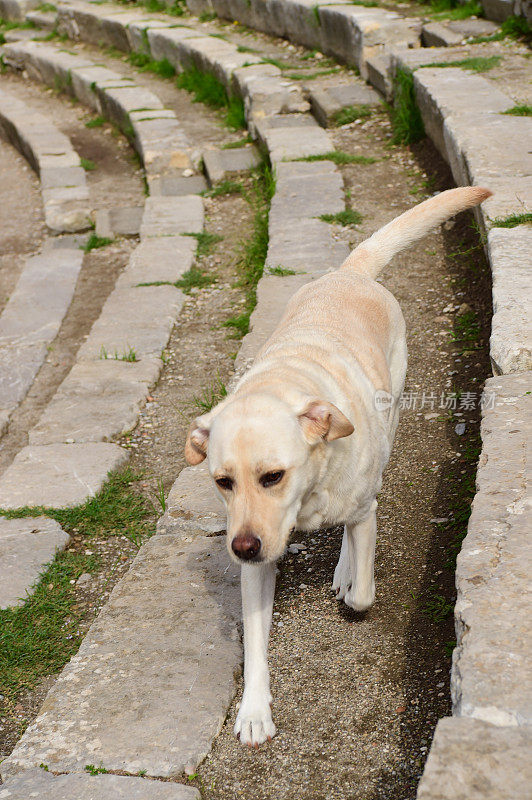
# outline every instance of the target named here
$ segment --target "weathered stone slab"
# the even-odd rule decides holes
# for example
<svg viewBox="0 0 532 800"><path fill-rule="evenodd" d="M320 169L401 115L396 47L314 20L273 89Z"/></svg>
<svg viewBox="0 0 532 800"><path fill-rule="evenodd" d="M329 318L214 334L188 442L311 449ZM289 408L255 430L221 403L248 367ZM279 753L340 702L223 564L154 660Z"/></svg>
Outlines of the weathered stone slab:
<svg viewBox="0 0 532 800"><path fill-rule="evenodd" d="M118 236L135 236L139 233L144 207L142 206L136 206L132 207L120 207L109 209L100 209L96 212L95 223L95 231L97 236L111 238Z"/></svg>
<svg viewBox="0 0 532 800"><path fill-rule="evenodd" d="M247 147L241 148L221 150L215 149L208 149L203 151L203 158L206 174L211 185L226 179L229 175L233 175L238 172L251 170L260 163L260 157L256 148L252 145Z"/></svg>
<svg viewBox="0 0 532 800"><path fill-rule="evenodd" d="M178 289L170 284L160 286L143 286L132 288L117 287L106 300L99 318L94 323L88 338L78 351L78 361L101 359L113 359L127 361L149 358L158 358L166 345L176 319L184 301L184 294Z"/></svg>
<svg viewBox="0 0 532 800"><path fill-rule="evenodd" d="M193 166L192 149L184 132L174 115L162 117L156 116L151 116L150 112L142 111L130 113L135 138L134 145L140 156L145 169L148 174L155 174L163 172L182 171Z"/></svg>
<svg viewBox="0 0 532 800"><path fill-rule="evenodd" d="M37 580L46 565L53 560L55 553L65 548L71 539L55 520L45 517L32 517L34 518L12 519L0 518L0 609L21 605L24 602L26 595Z"/></svg>
<svg viewBox="0 0 532 800"><path fill-rule="evenodd" d="M342 110L349 107L370 106L380 105L381 100L378 94L370 87L365 84L352 82L347 84L311 89L310 97L312 112L320 124L324 127L329 127L337 124L338 116Z"/></svg>
<svg viewBox="0 0 532 800"><path fill-rule="evenodd" d="M517 10L515 0L482 0L482 5L486 16L489 20L502 21L515 14Z"/></svg>
<svg viewBox="0 0 532 800"><path fill-rule="evenodd" d="M289 269L307 276L307 280L336 268L343 262L349 253L349 249L345 243L333 239L333 228L330 224L318 219L299 219L297 225L287 226L282 224L280 215L277 211L270 227L270 239L266 263L266 269L274 269L278 267Z"/></svg>
<svg viewBox="0 0 532 800"><path fill-rule="evenodd" d="M282 161L293 160L313 155L322 155L334 150L334 146L328 133L320 127L310 128L271 128L265 131L264 135L272 164Z"/></svg>
<svg viewBox="0 0 532 800"><path fill-rule="evenodd" d="M42 506L60 508L76 506L97 493L107 479L108 473L122 465L128 458L128 452L116 445L105 443L88 443L84 444L55 444L43 446L28 446L23 448L0 478L0 508L9 509L31 506Z"/></svg>
<svg viewBox="0 0 532 800"><path fill-rule="evenodd" d="M345 209L342 175L331 161L318 162L280 162L276 168L276 191L271 203L269 220L272 239L280 230L285 234L288 220L295 224L302 219L316 218L323 214L334 214Z"/></svg>
<svg viewBox="0 0 532 800"><path fill-rule="evenodd" d="M37 373L43 364L47 354L47 346L43 341L28 345L11 345L0 347L0 409L10 413L22 400L26 395Z"/></svg>
<svg viewBox="0 0 532 800"><path fill-rule="evenodd" d="M194 194L199 194L209 188L205 179L202 175L194 175L190 177L186 177L169 175L148 177L148 183L151 196L178 196Z"/></svg>
<svg viewBox="0 0 532 800"><path fill-rule="evenodd" d="M418 788L417 800L522 800L529 796L532 783L532 772L530 754L532 746L532 730L528 728L496 727L477 720L453 717L441 719L438 723L424 773Z"/></svg>
<svg viewBox="0 0 532 800"><path fill-rule="evenodd" d="M31 769L0 786L0 800L29 800L34 797L43 800L200 800L200 794L195 788L176 783L151 781L135 777L100 774L95 776L78 774L53 775L40 769Z"/></svg>
<svg viewBox="0 0 532 800"><path fill-rule="evenodd" d="M195 195L190 195L179 197L147 197L144 215L141 226L140 233L141 239L152 237L171 236L184 233L199 233L203 230L204 214L203 202L201 198Z"/></svg>
<svg viewBox="0 0 532 800"><path fill-rule="evenodd" d="M530 269L530 254L532 250L532 226L521 225L511 229L493 228L488 235L488 252L493 278L493 308L492 331L490 339L490 355L494 371L499 374L524 371L532 369L532 277Z"/></svg>
<svg viewBox="0 0 532 800"><path fill-rule="evenodd" d="M464 37L490 36L496 34L500 27L488 19L472 17L468 18L455 20L450 20L445 23L447 28L451 30L459 33Z"/></svg>
<svg viewBox="0 0 532 800"><path fill-rule="evenodd" d="M391 100L393 92L391 76L390 75L391 60L389 55L384 54L380 55L374 55L366 58L367 81L383 95L386 100Z"/></svg>
<svg viewBox="0 0 532 800"><path fill-rule="evenodd" d="M212 479L205 464L196 466L183 469L174 483L167 499L168 514L170 518L178 518L183 528L191 528L211 534L226 530L226 511L223 503L216 492Z"/></svg>
<svg viewBox="0 0 532 800"><path fill-rule="evenodd" d="M134 428L150 387L156 383L161 367L161 361L148 359L135 363L111 360L103 360L75 364L44 411L38 423L29 431L28 440L30 445L46 445L56 443L72 443L108 441Z"/></svg>
<svg viewBox="0 0 532 800"><path fill-rule="evenodd" d="M442 23L436 22L423 24L422 33L422 42L425 47L448 47L458 45L462 43L464 36L461 32L454 31Z"/></svg>
<svg viewBox="0 0 532 800"><path fill-rule="evenodd" d="M128 265L117 281L116 288L132 288L144 283L168 282L172 283L178 280L184 273L190 269L194 261L197 244L196 238L187 236L169 236L144 239L131 255Z"/></svg>
<svg viewBox="0 0 532 800"><path fill-rule="evenodd" d="M81 645L49 693L35 722L29 727L9 758L1 764L4 777L44 763L53 771L82 772L86 764L100 764L107 769L131 772L146 770L148 775L160 777L180 776L185 769L192 771L204 758L221 727L234 692L234 674L242 658L236 622L240 614L238 567L229 560L224 538L191 535L159 535L152 538L141 549L126 577L115 587L108 602Z"/></svg>
<svg viewBox="0 0 532 800"><path fill-rule="evenodd" d="M483 418L481 428L483 447L477 474L477 488L467 534L457 561L456 581L458 593L455 611L457 646L453 654L451 685L454 713L503 726L532 725L532 679L530 673L530 653L532 649L532 631L530 627L530 574L532 567L532 502L530 461L532 404L532 372L490 378L485 385Z"/></svg>

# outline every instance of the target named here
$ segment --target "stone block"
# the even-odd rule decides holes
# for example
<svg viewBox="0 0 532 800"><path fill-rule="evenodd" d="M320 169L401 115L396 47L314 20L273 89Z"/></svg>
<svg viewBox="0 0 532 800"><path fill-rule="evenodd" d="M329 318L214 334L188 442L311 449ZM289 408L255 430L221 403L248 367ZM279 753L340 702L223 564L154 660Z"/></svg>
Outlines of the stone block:
<svg viewBox="0 0 532 800"><path fill-rule="evenodd" d="M53 560L56 553L66 547L70 540L69 536L56 521L46 517L31 517L33 518L10 519L0 518L0 608L3 609L21 605L48 563Z"/></svg>
<svg viewBox="0 0 532 800"><path fill-rule="evenodd" d="M464 35L458 31L454 31L444 24L437 22L423 24L422 33L422 42L425 47L448 47L458 45L462 43Z"/></svg>
<svg viewBox="0 0 532 800"><path fill-rule="evenodd" d="M85 173L82 167L78 166L66 167L48 168L40 170L40 180L42 189L71 187L72 186L85 186L86 182Z"/></svg>
<svg viewBox="0 0 532 800"><path fill-rule="evenodd" d="M130 85L109 86L97 84L95 90L98 96L103 115L123 129L130 124L130 112L137 110L155 110L163 108L161 100L147 89L134 84Z"/></svg>
<svg viewBox="0 0 532 800"><path fill-rule="evenodd" d="M158 358L167 343L175 321L184 301L184 294L174 286L164 285L160 286L142 286L133 288L117 287L106 300L99 318L95 322L87 339L78 352L78 361L105 359L113 359L126 361L134 356L136 360L150 358Z"/></svg>
<svg viewBox="0 0 532 800"><path fill-rule="evenodd" d="M116 286L118 288L132 288L142 283L165 282L173 283L179 279L184 273L190 269L194 261L197 242L194 237L183 236L146 238L132 253L127 267L119 277Z"/></svg>
<svg viewBox="0 0 532 800"><path fill-rule="evenodd" d="M95 231L97 236L110 238L114 238L118 236L138 236L144 208L143 206L135 206L133 207L119 207L108 209L100 209L96 212L95 223Z"/></svg>
<svg viewBox="0 0 532 800"><path fill-rule="evenodd" d="M387 101L392 99L393 90L390 72L391 61L389 55L385 54L379 54L366 57L366 63L367 79L371 85L381 93Z"/></svg>
<svg viewBox="0 0 532 800"><path fill-rule="evenodd" d="M148 175L174 171L179 175L193 166L193 152L183 130L174 115L164 118L153 116L150 112L142 111L129 114L134 133L134 147L140 156L145 169Z"/></svg>
<svg viewBox="0 0 532 800"><path fill-rule="evenodd" d="M349 249L347 245L334 239L332 235L333 229L330 224L318 219L301 219L294 225L283 225L282 221L276 213L270 227L270 239L266 263L267 269L279 267L292 270L307 276L307 280L338 268L349 253Z"/></svg>
<svg viewBox="0 0 532 800"><path fill-rule="evenodd" d="M256 148L253 145L242 148L221 150L215 149L208 149L203 151L203 158L206 174L211 185L221 181L236 173L252 169L260 164L260 157Z"/></svg>
<svg viewBox="0 0 532 800"><path fill-rule="evenodd" d="M515 0L482 0L482 4L485 16L490 20L494 20L500 22L502 22L515 13Z"/></svg>
<svg viewBox="0 0 532 800"><path fill-rule="evenodd" d="M530 610L529 578L532 567L532 508L530 486L530 420L532 416L532 371L518 374L499 376L486 380L481 434L483 445L477 475L477 493L474 499L467 534L457 561L457 600L455 610L457 646L453 654L451 685L453 713L502 726L530 726L532 722L532 683L529 666L532 638L529 622Z"/></svg>
<svg viewBox="0 0 532 800"><path fill-rule="evenodd" d="M241 648L236 626L240 613L238 567L229 560L224 537L207 537L192 533L188 536L157 535L143 545L126 576L114 588L107 604L91 627L80 648L63 671L43 703L39 716L28 728L11 755L2 764L3 778L44 763L54 772L83 772L85 764L97 764L107 769L136 773L143 769L152 777L180 777L185 769L192 772L210 750L213 738L219 733L235 690L234 675L241 662Z"/></svg>
<svg viewBox="0 0 532 800"><path fill-rule="evenodd" d="M469 18L448 21L445 23L447 28L462 35L464 37L469 37L490 36L498 32L499 28L495 23L487 19L473 17Z"/></svg>
<svg viewBox="0 0 532 800"><path fill-rule="evenodd" d="M74 507L84 502L98 492L107 479L108 473L124 464L128 458L127 452L116 445L105 443L88 443L84 444L57 444L42 446L28 446L19 451L14 460L0 478L0 508L11 509L27 506L42 506L56 508Z"/></svg>
<svg viewBox="0 0 532 800"><path fill-rule="evenodd" d="M185 233L199 233L203 230L204 214L203 202L201 198L195 195L177 197L147 197L144 215L140 231L141 240L152 237L173 236Z"/></svg>
<svg viewBox="0 0 532 800"><path fill-rule="evenodd" d="M45 409L37 424L29 431L28 440L30 445L46 445L56 443L75 443L108 441L134 428L150 387L156 384L161 368L160 360L146 360L136 363L111 360L101 360L75 364Z"/></svg>
<svg viewBox="0 0 532 800"><path fill-rule="evenodd" d="M161 176L148 177L148 181L149 191L151 196L179 196L193 194L200 194L208 189L207 183L203 175L194 175L190 177L186 177L170 175L163 175Z"/></svg>
<svg viewBox="0 0 532 800"><path fill-rule="evenodd" d="M197 466L183 469L174 483L167 499L168 516L172 519L179 518L180 525L185 528L192 528L211 534L226 531L226 512L224 504L218 495L208 471L208 467L204 463Z"/></svg>
<svg viewBox="0 0 532 800"><path fill-rule="evenodd" d="M284 231L289 222L298 225L300 220L318 217L323 214L333 214L344 210L345 206L342 175L331 161L317 162L279 162L276 168L276 191L271 203L269 220L272 236L274 238L277 230Z"/></svg>
<svg viewBox="0 0 532 800"><path fill-rule="evenodd" d="M195 788L178 783L151 781L136 777L101 774L94 776L77 773L72 774L54 775L41 769L30 769L0 787L0 800L28 800L33 797L42 800L200 800L200 794Z"/></svg>
<svg viewBox="0 0 532 800"><path fill-rule="evenodd" d="M370 86L353 82L348 84L311 89L310 97L312 112L320 124L324 127L336 126L338 116L343 109L352 107L380 105L381 101L379 96Z"/></svg>
<svg viewBox="0 0 532 800"><path fill-rule="evenodd" d="M530 753L532 742L532 732L530 728L500 728L470 718L442 718L437 725L433 742L422 778L418 788L417 800L523 800L528 796L532 780Z"/></svg>
<svg viewBox="0 0 532 800"><path fill-rule="evenodd" d="M10 413L25 397L45 359L47 354L47 346L45 342L37 342L29 345L17 344L10 344L6 346L0 346L0 409Z"/></svg>
<svg viewBox="0 0 532 800"><path fill-rule="evenodd" d="M322 155L334 150L334 146L328 133L320 127L301 129L288 128L284 129L272 128L266 131L265 137L272 164L282 161L293 160L313 155Z"/></svg>

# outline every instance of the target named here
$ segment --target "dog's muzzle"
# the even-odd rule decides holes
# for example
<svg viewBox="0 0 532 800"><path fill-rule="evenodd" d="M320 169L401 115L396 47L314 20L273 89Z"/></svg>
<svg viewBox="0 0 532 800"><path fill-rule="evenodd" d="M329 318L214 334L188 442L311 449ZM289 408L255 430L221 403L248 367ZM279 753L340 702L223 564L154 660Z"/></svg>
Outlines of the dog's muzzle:
<svg viewBox="0 0 532 800"><path fill-rule="evenodd" d="M245 534L236 536L233 540L231 546L233 553L240 559L246 561L252 560L259 554L261 547L261 540L249 532Z"/></svg>

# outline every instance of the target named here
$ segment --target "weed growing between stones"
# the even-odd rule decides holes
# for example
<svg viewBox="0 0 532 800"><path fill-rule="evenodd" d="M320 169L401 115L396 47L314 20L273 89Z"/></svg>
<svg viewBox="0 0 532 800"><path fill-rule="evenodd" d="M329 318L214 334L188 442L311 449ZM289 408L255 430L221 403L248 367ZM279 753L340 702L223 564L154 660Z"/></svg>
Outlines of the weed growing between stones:
<svg viewBox="0 0 532 800"><path fill-rule="evenodd" d="M268 274L283 277L297 274L295 270L288 269L279 265L268 269Z"/></svg>
<svg viewBox="0 0 532 800"><path fill-rule="evenodd" d="M428 0L428 3L421 0L422 5L429 5L431 9L432 13L435 18L456 20L463 19L473 16L480 17L484 16L484 12L482 6L475 0L468 0L462 3L460 0Z"/></svg>
<svg viewBox="0 0 532 800"><path fill-rule="evenodd" d="M525 43L530 43L532 39L532 29L527 19L522 16L511 16L503 21L498 32L490 36L483 36L476 37L470 40L472 44L504 40L507 38L523 41Z"/></svg>
<svg viewBox="0 0 532 800"><path fill-rule="evenodd" d="M227 126L236 130L246 128L246 122L243 103L240 98L228 95L224 86L214 75L201 71L194 65L179 74L176 80L177 88L182 88L194 95L194 102L200 102L216 109L225 109L224 121Z"/></svg>
<svg viewBox="0 0 532 800"><path fill-rule="evenodd" d="M352 154L337 150L323 154L306 156L294 160L310 162L318 161L329 160L338 165L357 163L358 164L370 164L375 163L377 159L360 155Z"/></svg>
<svg viewBox="0 0 532 800"><path fill-rule="evenodd" d="M209 190L204 190L201 195L213 198L233 194L242 194L244 191L244 185L240 182L227 179L217 184Z"/></svg>
<svg viewBox="0 0 532 800"><path fill-rule="evenodd" d="M532 213L524 213L522 214L514 214L504 218L497 218L491 221L492 227L512 228L522 224L532 224Z"/></svg>
<svg viewBox="0 0 532 800"><path fill-rule="evenodd" d="M146 53L133 51L128 54L127 59L131 65L136 67L142 72L151 72L162 78L170 79L174 77L176 73L175 67L165 58L160 60L151 59Z"/></svg>
<svg viewBox="0 0 532 800"><path fill-rule="evenodd" d="M98 115L85 123L85 127L89 129L97 128L101 127L105 124L106 120L103 116Z"/></svg>
<svg viewBox="0 0 532 800"><path fill-rule="evenodd" d="M199 233L185 233L181 235L192 237L197 240L197 248L196 255L199 257L211 254L213 251L215 244L223 240L222 236L203 231Z"/></svg>
<svg viewBox="0 0 532 800"><path fill-rule="evenodd" d="M522 105L517 105L510 109L502 113L506 115L527 116L532 116L532 106L524 104Z"/></svg>
<svg viewBox="0 0 532 800"><path fill-rule="evenodd" d="M451 62L436 62L423 65L427 68L439 68L458 67L480 73L488 71L495 67L500 63L502 56L493 55L488 57L473 57Z"/></svg>
<svg viewBox="0 0 532 800"><path fill-rule="evenodd" d="M218 376L212 386L204 389L200 395L193 395L192 407L199 409L201 413L207 413L223 399L227 396L227 390L222 380Z"/></svg>
<svg viewBox="0 0 532 800"><path fill-rule="evenodd" d="M366 105L358 105L356 106L347 106L338 111L334 116L333 121L335 126L341 126L352 122L359 119L370 117L372 112L370 106Z"/></svg>
<svg viewBox="0 0 532 800"><path fill-rule="evenodd" d="M135 349L130 346L120 354L115 350L113 355L110 355L105 347L103 345L100 349L99 358L103 360L109 360L107 359L118 360L128 362L134 362L138 361L137 355Z"/></svg>
<svg viewBox="0 0 532 800"><path fill-rule="evenodd" d="M113 239L106 237L98 237L95 233L91 233L91 234L85 245L81 248L87 253L94 249L100 248L108 245L112 243Z"/></svg>
<svg viewBox="0 0 532 800"><path fill-rule="evenodd" d="M117 0L118 3L130 6L134 5L146 9L149 13L154 13L158 12L175 16L184 16L189 14L188 9L186 4L186 0L174 0L174 2L168 4L160 0Z"/></svg>
<svg viewBox="0 0 532 800"><path fill-rule="evenodd" d="M154 533L153 509L147 500L130 487L140 477L127 468L109 476L109 480L95 497L74 508L60 509L37 507L0 511L0 515L10 519L45 515L56 520L62 528L82 542L82 547L70 548L59 554L43 574L22 606L0 611L0 691L7 706L11 705L22 692L33 689L41 679L59 671L78 648L83 636L79 629L85 619L85 612L76 607L75 583L81 573L97 573L100 563L99 557L83 550L92 540L124 535L137 546Z"/></svg>
<svg viewBox="0 0 532 800"><path fill-rule="evenodd" d="M239 285L244 287L246 295L245 311L239 315L230 318L224 323L225 327L231 328L236 339L248 334L250 316L256 304L256 289L258 282L262 276L268 247L268 222L270 202L275 190L275 179L269 166L264 162L252 172L252 188L250 193L245 195L246 199L251 205L254 210L254 226L252 236L242 245L242 252L238 264L240 275Z"/></svg>
<svg viewBox="0 0 532 800"><path fill-rule="evenodd" d="M320 219L325 222L338 224L343 226L360 224L362 220L362 215L358 212L348 207L346 210L333 214L324 214L320 216Z"/></svg>
<svg viewBox="0 0 532 800"><path fill-rule="evenodd" d="M97 166L95 162L90 159L82 157L80 157L80 164L82 168L86 171L92 171L96 170Z"/></svg>
<svg viewBox="0 0 532 800"><path fill-rule="evenodd" d="M411 144L419 141L424 138L425 134L424 126L415 96L413 76L410 71L398 69L395 78L394 104L391 110L391 119L393 130L392 142L396 144Z"/></svg>

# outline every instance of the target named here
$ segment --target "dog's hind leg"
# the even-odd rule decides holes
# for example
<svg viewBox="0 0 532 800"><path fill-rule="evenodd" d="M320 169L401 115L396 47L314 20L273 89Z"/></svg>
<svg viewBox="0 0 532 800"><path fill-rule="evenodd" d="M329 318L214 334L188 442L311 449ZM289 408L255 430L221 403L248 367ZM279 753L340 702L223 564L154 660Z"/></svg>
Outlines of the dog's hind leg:
<svg viewBox="0 0 532 800"><path fill-rule="evenodd" d="M344 536L347 540L349 565L351 584L343 599L346 604L357 611L364 611L373 604L375 596L374 571L374 564L376 533L376 512L377 504L375 500L370 513L362 522L354 524L347 523Z"/></svg>
<svg viewBox="0 0 532 800"><path fill-rule="evenodd" d="M344 527L340 556L334 574L331 590L335 593L338 600L343 600L352 585L351 570L349 559L348 538L346 527Z"/></svg>
<svg viewBox="0 0 532 800"><path fill-rule="evenodd" d="M275 586L275 575L276 567L274 563L261 563L259 564L243 564L241 570L241 579L244 633L244 692L234 729L234 733L239 736L242 743L255 747L274 736L276 729L272 720L270 704L271 699L267 658L267 650L272 614Z"/></svg>

